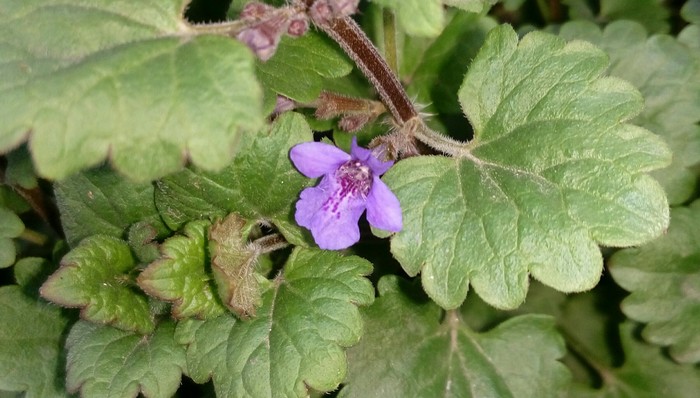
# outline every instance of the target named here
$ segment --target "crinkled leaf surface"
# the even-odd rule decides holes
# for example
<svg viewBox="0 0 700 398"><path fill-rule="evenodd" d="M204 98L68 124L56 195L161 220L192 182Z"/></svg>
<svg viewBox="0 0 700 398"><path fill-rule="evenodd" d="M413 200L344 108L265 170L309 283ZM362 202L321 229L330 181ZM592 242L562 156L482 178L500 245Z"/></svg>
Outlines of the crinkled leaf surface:
<svg viewBox="0 0 700 398"><path fill-rule="evenodd" d="M154 202L154 186L150 183L135 183L124 178L107 168L101 168L78 173L62 181L55 183L54 187L64 233L69 244L74 247L83 239L90 236L100 234L121 238L125 237L125 232L130 225L142 221L151 224L159 231L167 230L161 220Z"/></svg>
<svg viewBox="0 0 700 398"><path fill-rule="evenodd" d="M140 287L149 294L161 300L172 302L172 315L176 318L211 318L222 314L226 310L219 301L212 285L211 276L206 272L207 254L207 231L210 224L208 221L193 221L184 227L183 234L169 238L161 246L162 257L149 265L139 276L137 280Z"/></svg>
<svg viewBox="0 0 700 398"><path fill-rule="evenodd" d="M675 208L671 214L671 226L664 236L642 247L629 249L618 252L610 260L610 271L616 282L632 294L622 302L622 309L627 316L640 322L648 323L642 334L645 339L655 344L670 346L670 355L679 362L700 362L700 201L696 201L689 208Z"/></svg>
<svg viewBox="0 0 700 398"><path fill-rule="evenodd" d="M654 398L663 397L686 398L694 398L700 390L700 370L690 365L679 365L665 357L663 352L655 347L636 340L633 336L635 325L629 322L621 325L620 330L621 347L624 353L624 363L618 367L614 367L607 364L601 365L600 369L605 371L601 388L595 389L578 386L569 392L568 396L574 398L602 397L601 398ZM594 351L601 347L585 347Z"/></svg>
<svg viewBox="0 0 700 398"><path fill-rule="evenodd" d="M253 54L243 45L230 38L200 35L182 20L181 13L188 0L113 1L109 0L32 0L26 1L2 0L0 19L0 118L0 151L6 151L28 139L38 174L57 180L79 170L99 163L109 156L115 167L128 176L142 180L152 179L179 169L187 157L205 169L220 169L229 161L242 133L257 131L263 124L261 89L256 80Z"/></svg>
<svg viewBox="0 0 700 398"><path fill-rule="evenodd" d="M81 397L137 397L140 393L145 397L172 397L180 386L181 376L186 367L185 352L184 347L175 343L174 337L175 325L171 322L162 322L151 335L145 336L87 322L81 321L74 325L68 336L66 344L68 352L66 386L72 392L80 392Z"/></svg>
<svg viewBox="0 0 700 398"><path fill-rule="evenodd" d="M346 360L343 348L356 343L362 334L362 322L357 305L368 305L373 301L374 293L371 283L362 276L372 271L370 263L356 256L343 257L334 252L298 248L291 255L282 273L264 294L256 318L249 321L241 321L231 316L222 316L212 320L202 321L190 320L179 324L176 337L179 343L187 345L187 352L189 376L201 384L212 377L218 396L245 397L306 397L310 388L319 391L328 391L336 388L346 375Z"/></svg>
<svg viewBox="0 0 700 398"><path fill-rule="evenodd" d="M289 160L288 153L291 147L298 143L312 140L311 131L301 115L294 113L286 113L277 120L269 130L247 138L242 142L240 151L231 164L221 171L215 173L194 169L188 169L163 179L157 183L156 204L165 222L173 229L177 229L187 221L225 215L236 212L249 219L265 219L274 222L278 220L287 223L287 229L301 229L295 226L293 215L293 202L301 190L313 182L299 173ZM293 233L285 233L285 237L294 237Z"/></svg>
<svg viewBox="0 0 700 398"><path fill-rule="evenodd" d="M79 246L69 252L61 261L61 266L44 284L41 289L41 294L44 298L66 307L81 307L81 318L94 322L111 325L124 330L148 333L154 329L154 323L146 297L133 288L129 273L133 271L136 265L127 243L112 237L101 235L96 235L82 241Z"/></svg>
<svg viewBox="0 0 700 398"><path fill-rule="evenodd" d="M475 131L475 137L456 158L423 155L398 162L383 178L401 201L405 228L392 238L392 252L411 276L421 272L425 291L443 308L455 308L463 302L470 284L486 302L500 308L515 308L525 299L529 275L562 292L589 290L598 282L602 268L602 257L596 244L619 246L639 244L660 235L668 224L668 206L662 188L645 172L668 165L671 155L663 142L645 129L623 123L642 110L642 96L628 84L614 78L601 77L608 63L605 53L584 42L565 43L561 38L535 31L519 41L513 29L505 25L491 31L484 46L472 64L459 93L461 104Z"/></svg>
<svg viewBox="0 0 700 398"><path fill-rule="evenodd" d="M339 396L346 397L362 397L377 396L388 397L554 397L568 383L570 376L563 364L557 361L565 352L563 341L554 328L553 317L532 315L513 318L484 333L476 333L463 323L455 311L450 311L443 318L443 310L416 292L416 286L402 286L397 277L383 277L379 284L380 296L373 305L362 310L366 326L365 338L348 352L350 367L346 385Z"/></svg>
<svg viewBox="0 0 700 398"><path fill-rule="evenodd" d="M0 348L0 390L13 391L24 391L27 398L38 397L57 397L67 395L63 388L63 356L61 347L64 339L64 335L69 319L61 314L60 308L33 299L24 294L19 286L2 286L0 290Z"/></svg>
<svg viewBox="0 0 700 398"><path fill-rule="evenodd" d="M319 33L311 32L299 38L283 37L274 56L266 62L258 62L258 75L266 93L266 97L271 96L274 104L275 94L281 94L302 103L310 103L318 98L327 78L338 78L349 74L352 70L353 65L336 45L326 37Z"/></svg>
<svg viewBox="0 0 700 398"><path fill-rule="evenodd" d="M611 62L609 73L629 81L641 91L645 99L645 109L632 121L663 137L673 151L673 162L669 167L651 174L663 185L672 204L679 204L688 200L695 190L697 175L691 168L700 162L700 69L700 51L692 49L670 36L658 35L648 37L643 27L635 22L622 21L612 23L602 30L590 22L570 22L562 27L560 35L567 39L582 39L598 45L609 54Z"/></svg>
<svg viewBox="0 0 700 398"><path fill-rule="evenodd" d="M15 261L16 251L13 239L21 235L25 228L23 223L19 217L13 212L1 206L0 207L0 268L11 266Z"/></svg>

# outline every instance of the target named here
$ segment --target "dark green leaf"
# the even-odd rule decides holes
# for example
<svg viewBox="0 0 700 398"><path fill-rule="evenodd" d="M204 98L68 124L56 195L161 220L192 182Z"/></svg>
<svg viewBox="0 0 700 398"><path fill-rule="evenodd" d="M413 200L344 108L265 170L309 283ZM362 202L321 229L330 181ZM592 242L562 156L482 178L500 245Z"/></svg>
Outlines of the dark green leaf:
<svg viewBox="0 0 700 398"><path fill-rule="evenodd" d="M21 235L25 228L23 223L19 217L10 210L0 206L0 268L4 268L13 265L15 261L16 251L15 245L12 239Z"/></svg>

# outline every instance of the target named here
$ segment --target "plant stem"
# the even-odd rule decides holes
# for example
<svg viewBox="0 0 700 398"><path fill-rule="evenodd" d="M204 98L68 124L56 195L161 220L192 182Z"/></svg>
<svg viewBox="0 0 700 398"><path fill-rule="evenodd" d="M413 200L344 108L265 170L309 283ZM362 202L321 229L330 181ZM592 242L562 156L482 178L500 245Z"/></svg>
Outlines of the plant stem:
<svg viewBox="0 0 700 398"><path fill-rule="evenodd" d="M226 35L232 37L234 37L244 29L251 25L241 20L234 20L225 22L210 24L193 24L188 27L198 34L211 34Z"/></svg>
<svg viewBox="0 0 700 398"><path fill-rule="evenodd" d="M19 238L25 241L29 242L38 246L42 246L48 241L48 237L46 235L31 229L26 229L20 234Z"/></svg>
<svg viewBox="0 0 700 398"><path fill-rule="evenodd" d="M274 233L276 234L267 235L253 241L255 247L259 254L264 254L272 252L277 250L282 249L290 245L284 237L278 233Z"/></svg>
<svg viewBox="0 0 700 398"><path fill-rule="evenodd" d="M383 24L384 50L386 59L389 66L394 73L398 75L399 71L398 66L396 36L396 25L394 12L390 9L386 8L383 11Z"/></svg>

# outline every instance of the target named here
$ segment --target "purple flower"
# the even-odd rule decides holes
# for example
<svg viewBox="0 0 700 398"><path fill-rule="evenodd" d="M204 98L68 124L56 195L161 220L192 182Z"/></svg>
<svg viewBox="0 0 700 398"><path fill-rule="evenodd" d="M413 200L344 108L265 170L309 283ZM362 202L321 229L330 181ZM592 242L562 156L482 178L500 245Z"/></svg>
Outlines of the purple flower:
<svg viewBox="0 0 700 398"><path fill-rule="evenodd" d="M351 153L346 153L334 146L322 143L311 142L295 145L290 152L291 160L300 172L310 178L324 177L318 186L304 189L297 204L295 217L298 224L309 229L320 248L334 250L346 248L359 241L360 235L358 221L363 212L367 209L367 218L370 224L377 228L394 232L400 231L402 227L402 217L400 204L397 198L379 178L383 174L393 165L392 161L382 162L373 155L370 150L359 147L353 138Z"/></svg>

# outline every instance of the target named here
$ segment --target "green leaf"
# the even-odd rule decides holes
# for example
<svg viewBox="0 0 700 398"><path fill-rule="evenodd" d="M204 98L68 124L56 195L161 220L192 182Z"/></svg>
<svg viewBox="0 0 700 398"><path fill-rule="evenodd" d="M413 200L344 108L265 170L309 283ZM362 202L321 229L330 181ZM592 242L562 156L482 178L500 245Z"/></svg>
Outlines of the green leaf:
<svg viewBox="0 0 700 398"><path fill-rule="evenodd" d="M373 305L363 310L366 332L360 343L348 351L350 368L345 388L341 392L340 397L366 397L370 396L401 397L554 397L568 382L570 377L565 367L557 361L565 352L563 341L556 331L552 317L532 315L513 318L484 333L476 333L464 324L457 313L450 311L443 318L443 311L433 303L416 294L419 288L400 282L396 276L382 278L379 283L380 296Z"/></svg>
<svg viewBox="0 0 700 398"><path fill-rule="evenodd" d="M646 107L633 122L658 134L666 140L673 151L673 161L669 167L651 174L663 185L672 204L679 204L688 200L695 191L696 183L696 172L692 169L700 160L700 112L700 51L694 51L671 36L655 35L648 38L642 26L633 22L623 21L610 24L602 32L596 25L586 22L575 22L564 24L559 35L567 39L583 39L602 47L609 54L611 62L609 74L631 81L644 95Z"/></svg>
<svg viewBox="0 0 700 398"><path fill-rule="evenodd" d="M211 278L206 270L207 256L207 230L210 224L208 221L195 221L186 225L183 231L184 236L177 236L167 239L161 246L162 257L148 266L137 278L138 285L147 293L161 300L172 302L172 316L178 319L193 317L203 319L215 317L224 313L225 309L217 299L212 285Z"/></svg>
<svg viewBox="0 0 700 398"><path fill-rule="evenodd" d="M153 331L154 323L146 297L134 290L129 275L135 268L135 262L128 245L122 241L105 235L96 235L82 241L80 245L63 257L60 268L45 282L41 289L41 296L64 307L81 307L81 318L94 322L111 325L124 330L145 334Z"/></svg>
<svg viewBox="0 0 700 398"><path fill-rule="evenodd" d="M693 24L700 25L700 0L687 0L681 9L680 14L686 21Z"/></svg>
<svg viewBox="0 0 700 398"><path fill-rule="evenodd" d="M180 169L186 158L204 169L219 169L228 163L242 134L259 130L263 123L261 90L255 78L254 57L244 45L226 37L201 35L183 20L181 14L188 0L177 0L132 2L101 0L86 3L81 0L34 0L26 1L2 0L0 22L0 103L5 104L0 109L0 151L7 151L28 139L39 176L61 179L81 169L96 165L108 157L118 170L134 179L149 180Z"/></svg>
<svg viewBox="0 0 700 398"><path fill-rule="evenodd" d="M224 219L213 224L209 230L209 245L211 260L211 266L219 295L223 303L241 319L245 319L256 316L257 309L261 304L261 296L267 284L267 279L256 270L257 263L260 253L258 248L248 244L247 240L252 224L234 212Z"/></svg>
<svg viewBox="0 0 700 398"><path fill-rule="evenodd" d="M414 36L435 37L439 35L445 23L445 17L441 0L371 0L375 3L381 6L390 8L395 11L398 22L403 30L408 34Z"/></svg>
<svg viewBox="0 0 700 398"><path fill-rule="evenodd" d="M166 224L173 229L178 229L189 220L220 217L235 211L245 218L253 220L265 219L274 223L278 220L287 224L291 228L296 228L293 215L293 203L302 189L314 182L303 176L294 168L287 155L291 147L298 143L312 140L311 131L301 115L294 113L286 113L278 118L269 130L246 138L241 144L241 150L230 165L221 171L215 173L194 169L188 169L163 179L157 183L156 204Z"/></svg>
<svg viewBox="0 0 700 398"><path fill-rule="evenodd" d="M456 308L465 300L469 283L486 302L499 308L515 308L525 299L529 275L555 289L567 292L589 290L599 281L603 260L597 245L626 246L643 243L661 234L668 224L668 205L662 189L645 172L668 165L671 156L665 144L650 132L624 122L642 111L642 97L627 83L601 75L608 65L605 53L584 42L567 43L554 36L534 31L519 42L513 29L505 25L491 31L484 46L475 59L458 94L476 135L457 158L426 156L410 158L397 163L383 178L401 201L405 228L392 238L391 251L410 275L422 272L423 285L430 297L444 308Z"/></svg>
<svg viewBox="0 0 700 398"><path fill-rule="evenodd" d="M16 185L26 189L33 189L37 187L38 183L36 175L29 151L26 146L21 146L6 155L7 161L7 165L5 177L5 183L9 185Z"/></svg>
<svg viewBox="0 0 700 398"><path fill-rule="evenodd" d="M1 206L0 207L0 268L8 267L14 264L16 255L16 250L13 238L19 237L25 229L23 222L15 213Z"/></svg>
<svg viewBox="0 0 700 398"><path fill-rule="evenodd" d="M61 347L64 339L65 330L69 322L68 318L63 316L59 308L30 298L24 294L19 286L5 286L0 288L0 350L0 390L25 392L26 398L39 397L58 397L67 395L63 388L63 355Z"/></svg>
<svg viewBox="0 0 700 398"><path fill-rule="evenodd" d="M695 201L690 207L673 209L671 215L672 222L668 232L660 238L642 247L623 250L615 254L610 261L610 271L616 282L632 294L622 302L622 310L629 317L640 322L648 323L641 335L648 341L662 346L670 346L670 354L676 361L691 363L700 362L700 228L700 201Z"/></svg>
<svg viewBox="0 0 700 398"><path fill-rule="evenodd" d="M343 257L334 252L297 248L291 255L281 275L274 280L269 289L263 295L256 319L241 321L232 316L222 316L212 320L180 322L176 335L179 343L187 345L188 375L201 384L212 376L217 396L245 397L270 397L275 396L306 397L309 389L331 391L344 379L347 365L343 348L357 343L362 333L362 322L357 305L368 305L373 301L374 293L371 283L361 276L371 273L371 263L356 256Z"/></svg>
<svg viewBox="0 0 700 398"><path fill-rule="evenodd" d="M137 397L140 393L145 397L172 397L180 386L181 376L186 367L185 352L183 347L174 342L175 325L171 322L162 322L150 336L144 336L86 322L78 322L72 328L66 342L68 353L66 386L72 392L80 392L81 397Z"/></svg>
<svg viewBox="0 0 700 398"><path fill-rule="evenodd" d="M648 31L661 33L669 31L670 27L668 20L670 15L668 10L664 4L664 0L601 0L599 18L610 21L621 20L631 20L636 21L644 25Z"/></svg>
<svg viewBox="0 0 700 398"><path fill-rule="evenodd" d="M694 398L700 390L700 369L687 365L679 365L665 357L659 349L645 344L634 339L634 324L628 322L620 326L621 347L624 353L624 364L619 367L613 367L606 364L599 367L604 373L602 388L597 389L578 387L569 393L569 397L576 398L600 397L611 398L655 398L659 397Z"/></svg>
<svg viewBox="0 0 700 398"><path fill-rule="evenodd" d="M453 6L472 13L485 13L495 4L500 0L441 0L446 5Z"/></svg>
<svg viewBox="0 0 700 398"><path fill-rule="evenodd" d="M149 223L160 232L166 231L154 202L154 186L149 183L137 183L125 179L107 168L100 168L76 174L54 185L64 233L69 244L74 247L83 239L90 236L99 234L112 236L118 238L124 238L126 229L134 223L142 221Z"/></svg>
<svg viewBox="0 0 700 398"><path fill-rule="evenodd" d="M455 88L462 83L464 72L482 44L488 31L496 26L495 20L464 12L457 12L438 38L425 50L420 63L409 78L411 83L407 88L409 95L420 103L431 104L428 110L434 110L441 114L461 114L462 112Z"/></svg>
<svg viewBox="0 0 700 398"><path fill-rule="evenodd" d="M271 96L274 104L275 94L281 94L302 103L310 103L317 99L325 84L327 78L336 78L348 75L352 71L353 65L339 48L332 41L318 33L311 32L299 38L283 37L274 56L266 62L258 62L257 71L261 82L266 92L266 97Z"/></svg>

